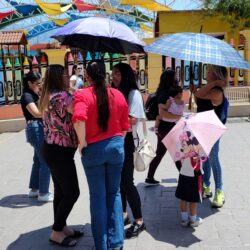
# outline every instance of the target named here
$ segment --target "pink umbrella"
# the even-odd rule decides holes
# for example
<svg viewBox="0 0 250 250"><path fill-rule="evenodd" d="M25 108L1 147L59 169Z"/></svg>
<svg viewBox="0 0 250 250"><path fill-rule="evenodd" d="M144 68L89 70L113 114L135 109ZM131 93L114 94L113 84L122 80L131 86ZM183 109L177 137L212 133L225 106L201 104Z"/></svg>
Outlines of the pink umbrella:
<svg viewBox="0 0 250 250"><path fill-rule="evenodd" d="M217 116L213 110L209 111L203 112L188 115L185 117L180 119L177 123L161 142L165 145L174 161L191 157L198 156L205 160L209 154L212 148L215 143L222 135L228 129L222 123Z"/></svg>

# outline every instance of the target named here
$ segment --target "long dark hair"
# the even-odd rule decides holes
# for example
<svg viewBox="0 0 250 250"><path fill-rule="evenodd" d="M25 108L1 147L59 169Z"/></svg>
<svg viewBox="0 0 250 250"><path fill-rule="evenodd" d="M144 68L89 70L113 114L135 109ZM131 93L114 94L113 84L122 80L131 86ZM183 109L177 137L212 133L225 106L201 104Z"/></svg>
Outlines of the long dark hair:
<svg viewBox="0 0 250 250"><path fill-rule="evenodd" d="M79 65L74 64L76 65L73 65L71 75L69 76L72 76L76 74L76 70L78 66Z"/></svg>
<svg viewBox="0 0 250 250"><path fill-rule="evenodd" d="M30 71L29 73L28 71L28 73L24 75L23 80L23 87L24 91L30 90L29 89L29 83L28 83L29 81L33 83L34 82L41 79L41 76L39 72Z"/></svg>
<svg viewBox="0 0 250 250"><path fill-rule="evenodd" d="M51 64L47 69L45 74L45 78L43 87L40 100L39 107L39 108L41 112L45 111L48 107L49 103L49 97L51 93L60 91L67 90L69 86L67 85L65 80L66 74L62 65L56 64Z"/></svg>
<svg viewBox="0 0 250 250"><path fill-rule="evenodd" d="M176 85L175 72L175 71L170 69L168 70L164 70L160 78L160 82L156 91L156 95L159 97L160 95L164 95L164 94L168 93L169 89L173 86Z"/></svg>
<svg viewBox="0 0 250 250"><path fill-rule="evenodd" d="M107 131L110 112L109 107L109 101L107 89L105 82L106 73L105 66L104 62L100 60L94 60L89 62L87 67L86 70L89 77L93 80L94 84L93 86L95 91L97 101L98 115L98 121L97 121L99 126L102 130L103 132Z"/></svg>
<svg viewBox="0 0 250 250"><path fill-rule="evenodd" d="M130 91L134 89L137 89L138 91L138 87L136 81L135 75L131 66L126 63L119 63L115 65L114 68L118 68L121 74L121 82L119 88L119 89L123 94L126 99L127 100L128 100L128 96Z"/></svg>

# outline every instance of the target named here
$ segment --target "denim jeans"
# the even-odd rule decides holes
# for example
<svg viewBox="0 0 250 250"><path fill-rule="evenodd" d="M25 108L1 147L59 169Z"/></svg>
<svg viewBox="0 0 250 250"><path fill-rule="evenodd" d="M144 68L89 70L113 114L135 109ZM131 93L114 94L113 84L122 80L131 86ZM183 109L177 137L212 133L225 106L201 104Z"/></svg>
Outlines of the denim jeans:
<svg viewBox="0 0 250 250"><path fill-rule="evenodd" d="M29 188L32 189L38 189L40 194L45 194L49 192L50 176L50 171L46 163L45 162L41 151L44 140L44 135L42 122L37 120L36 120L27 124L26 131L26 136L27 142L29 142L34 149L33 163L32 168L30 179Z"/></svg>
<svg viewBox="0 0 250 250"><path fill-rule="evenodd" d="M222 191L222 184L223 186L222 179L222 172L220 163L219 158L219 139L214 145L209 155L208 160L204 163L203 164L204 175L203 176L203 182L204 182L206 186L210 186L211 169L212 169L214 178L215 186L215 190L218 189Z"/></svg>
<svg viewBox="0 0 250 250"><path fill-rule="evenodd" d="M90 198L90 202L91 224L96 250L105 250L112 248L122 247L124 239L124 228L122 206L120 192L120 184L121 174L124 158L124 140L122 136L118 136L90 144L82 151L82 162L86 175L89 188Z"/></svg>

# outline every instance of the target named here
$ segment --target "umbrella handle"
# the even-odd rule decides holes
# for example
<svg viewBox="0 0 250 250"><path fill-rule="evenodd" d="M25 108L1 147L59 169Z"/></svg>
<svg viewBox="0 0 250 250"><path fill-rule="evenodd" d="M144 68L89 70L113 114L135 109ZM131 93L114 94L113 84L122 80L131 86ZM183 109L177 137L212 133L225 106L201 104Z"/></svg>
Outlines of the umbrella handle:
<svg viewBox="0 0 250 250"><path fill-rule="evenodd" d="M189 99L188 110L190 110L191 112L192 108L192 98L193 92L191 91L189 92L191 93Z"/></svg>

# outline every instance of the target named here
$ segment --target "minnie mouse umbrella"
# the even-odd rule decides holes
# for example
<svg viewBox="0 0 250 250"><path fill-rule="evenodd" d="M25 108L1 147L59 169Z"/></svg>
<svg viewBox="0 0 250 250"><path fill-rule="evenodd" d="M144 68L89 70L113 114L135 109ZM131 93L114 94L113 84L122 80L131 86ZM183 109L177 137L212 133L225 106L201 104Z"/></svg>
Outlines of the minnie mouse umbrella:
<svg viewBox="0 0 250 250"><path fill-rule="evenodd" d="M195 114L191 114L181 118L168 134L164 138L162 141L168 150L173 160L176 161L183 159L195 157L199 157L204 160L206 159L215 143L222 135L227 129L225 126L219 119L213 110L210 111L202 112Z"/></svg>

